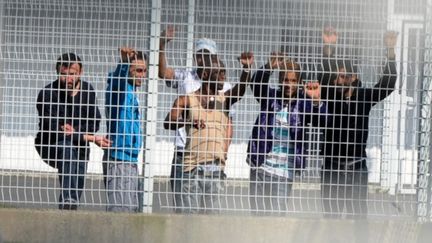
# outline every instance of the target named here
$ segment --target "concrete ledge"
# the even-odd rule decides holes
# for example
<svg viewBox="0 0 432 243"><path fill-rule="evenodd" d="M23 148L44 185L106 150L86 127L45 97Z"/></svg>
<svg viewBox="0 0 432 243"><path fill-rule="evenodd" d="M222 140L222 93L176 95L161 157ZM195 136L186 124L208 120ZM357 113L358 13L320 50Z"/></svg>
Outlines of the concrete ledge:
<svg viewBox="0 0 432 243"><path fill-rule="evenodd" d="M366 222L358 222L346 220L303 219L295 218L257 217L238 216L180 215L134 214L122 214L87 212L82 211L72 212L53 210L0 209L0 234L3 242L229 242L237 243L244 242L294 242L299 243L306 242L310 243L319 242L376 242L380 243L407 242L431 242L432 236L432 223L422 224L409 220L370 220Z"/></svg>

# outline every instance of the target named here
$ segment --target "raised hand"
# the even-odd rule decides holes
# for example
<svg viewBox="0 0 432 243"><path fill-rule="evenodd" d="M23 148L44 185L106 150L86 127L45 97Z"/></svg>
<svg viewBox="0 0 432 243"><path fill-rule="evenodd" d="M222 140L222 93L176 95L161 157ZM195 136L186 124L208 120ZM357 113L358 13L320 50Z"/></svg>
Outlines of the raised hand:
<svg viewBox="0 0 432 243"><path fill-rule="evenodd" d="M121 60L124 62L130 62L136 54L137 52L136 53L135 49L127 47L121 47L119 49L121 56Z"/></svg>
<svg viewBox="0 0 432 243"><path fill-rule="evenodd" d="M175 29L172 25L168 26L164 31L162 31L160 38L161 42L167 43L168 42L174 39L175 33Z"/></svg>
<svg viewBox="0 0 432 243"><path fill-rule="evenodd" d="M387 31L384 36L384 43L387 48L395 48L397 42L398 32L394 31Z"/></svg>
<svg viewBox="0 0 432 243"><path fill-rule="evenodd" d="M276 69L282 67L284 64L284 56L282 52L272 52L268 62L267 67L271 69Z"/></svg>
<svg viewBox="0 0 432 243"><path fill-rule="evenodd" d="M307 97L311 99L315 103L319 103L321 94L320 91L320 84L317 82L309 82L305 84L304 90Z"/></svg>
<svg viewBox="0 0 432 243"><path fill-rule="evenodd" d="M326 26L323 31L322 36L323 41L326 45L327 44L333 45L337 43L338 35L337 31L331 26Z"/></svg>
<svg viewBox="0 0 432 243"><path fill-rule="evenodd" d="M242 65L244 69L250 69L252 65L254 62L254 56L252 52L243 52L239 58L238 59Z"/></svg>

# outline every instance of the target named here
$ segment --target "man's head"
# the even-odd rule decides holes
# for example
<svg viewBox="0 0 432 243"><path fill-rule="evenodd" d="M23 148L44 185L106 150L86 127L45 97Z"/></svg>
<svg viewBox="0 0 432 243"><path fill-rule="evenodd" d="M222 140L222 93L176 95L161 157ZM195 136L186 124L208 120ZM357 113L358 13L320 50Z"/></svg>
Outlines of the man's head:
<svg viewBox="0 0 432 243"><path fill-rule="evenodd" d="M286 60L280 68L279 77L279 82L281 86L283 95L286 98L291 98L296 96L301 78L301 72L300 65L295 62L291 60Z"/></svg>
<svg viewBox="0 0 432 243"><path fill-rule="evenodd" d="M73 89L79 84L82 73L82 63L80 57L73 53L64 53L57 59L56 68L57 73L59 76L59 80L62 87L69 89Z"/></svg>
<svg viewBox="0 0 432 243"><path fill-rule="evenodd" d="M147 76L147 59L146 55L142 52L141 51L137 51L132 57L129 61L130 62L129 73L129 83L130 83L136 87L140 87L146 78Z"/></svg>
<svg viewBox="0 0 432 243"><path fill-rule="evenodd" d="M338 72L334 75L332 75L331 81L330 83L336 86L338 92L344 92L351 87L356 86L357 76L357 69L352 63L350 60L338 60L336 63L336 67L332 67Z"/></svg>
<svg viewBox="0 0 432 243"><path fill-rule="evenodd" d="M209 86L209 89L215 93L222 90L224 85L226 72L224 63L215 55L206 55L203 59L202 65L197 68L197 73L203 82L203 85Z"/></svg>

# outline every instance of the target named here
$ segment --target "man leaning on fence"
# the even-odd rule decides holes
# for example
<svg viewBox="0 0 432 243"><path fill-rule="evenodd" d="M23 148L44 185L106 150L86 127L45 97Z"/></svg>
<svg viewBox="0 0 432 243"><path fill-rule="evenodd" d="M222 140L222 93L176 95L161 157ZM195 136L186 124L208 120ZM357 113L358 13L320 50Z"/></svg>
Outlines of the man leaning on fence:
<svg viewBox="0 0 432 243"><path fill-rule="evenodd" d="M387 61L384 65L383 75L379 82L371 88L362 87L357 75L356 66L349 60L343 59L335 56L335 48L338 36L336 31L331 27L325 27L323 34L323 68L321 80L322 92L322 97L327 103L331 119L324 130L324 145L321 153L324 159L321 177L321 188L324 217L341 217L344 209L348 217L357 218L365 218L368 212L367 204L368 188L368 169L366 163L366 148L368 136L369 117L371 109L395 90L395 85L397 80L394 50L398 34L394 32L386 32L384 40L387 53Z"/></svg>
<svg viewBox="0 0 432 243"><path fill-rule="evenodd" d="M120 49L121 59L115 71L109 75L105 99L106 106L107 128L109 132L109 137L113 144L111 148L105 150L103 167L107 192L107 197L108 203L107 210L119 212L136 212L138 209L138 156L141 150L143 133L142 132L140 110L138 99L137 89L145 82L147 74L147 60L145 55L140 51L136 51L131 48L124 47Z"/></svg>
<svg viewBox="0 0 432 243"><path fill-rule="evenodd" d="M203 65L197 69L197 73L202 79L202 87L191 94L180 96L174 103L170 112L166 117L164 125L166 129L175 130L185 126L187 137L184 157L181 166L181 180L182 212L189 213L196 213L200 212L211 213L218 213L224 208L225 176L224 169L230 138L228 133L229 121L228 113L231 106L241 99L246 89L247 82L250 78L250 67L253 62L253 55L249 53L243 53L240 59L243 66L243 71L240 78L240 83L233 88L223 93L218 91L223 89L225 78L225 67L221 60L215 55L206 55L203 59Z"/></svg>
<svg viewBox="0 0 432 243"><path fill-rule="evenodd" d="M103 136L93 134L99 130L100 117L100 113L96 103L96 95L92 85L80 79L84 69L80 57L72 53L65 53L59 57L56 64L56 68L58 79L48 85L39 92L37 99L37 107L39 118L39 131L35 140L35 146L37 151L45 162L51 166L58 169L61 192L59 198L59 208L76 210L83 190L86 170L90 151L89 142L93 142L102 148L110 146L110 141Z"/></svg>

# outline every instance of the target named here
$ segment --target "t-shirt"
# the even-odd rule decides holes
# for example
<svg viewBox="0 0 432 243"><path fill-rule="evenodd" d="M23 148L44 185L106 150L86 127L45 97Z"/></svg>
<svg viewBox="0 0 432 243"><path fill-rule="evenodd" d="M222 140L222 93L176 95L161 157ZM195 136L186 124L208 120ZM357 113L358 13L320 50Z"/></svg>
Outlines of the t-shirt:
<svg viewBox="0 0 432 243"><path fill-rule="evenodd" d="M272 174L288 178L293 178L294 174L295 152L295 148L294 144L290 143L290 129L288 107L285 107L275 115L275 122L273 132L273 141L271 151L266 155L266 159L262 165L262 169Z"/></svg>

